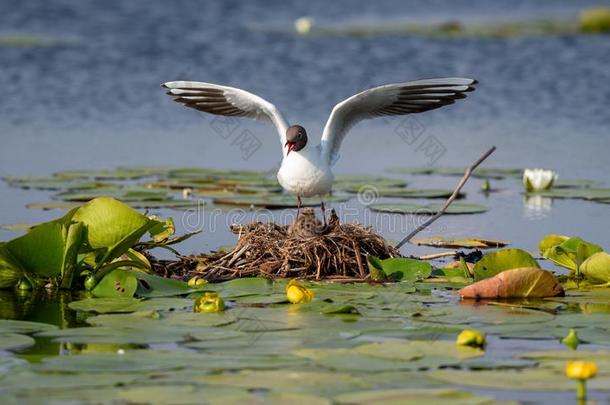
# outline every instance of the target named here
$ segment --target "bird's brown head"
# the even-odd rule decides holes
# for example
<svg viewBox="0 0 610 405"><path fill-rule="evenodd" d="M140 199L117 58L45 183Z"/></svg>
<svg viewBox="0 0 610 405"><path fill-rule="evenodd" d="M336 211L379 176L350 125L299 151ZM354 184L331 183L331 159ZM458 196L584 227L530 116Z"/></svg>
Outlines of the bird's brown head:
<svg viewBox="0 0 610 405"><path fill-rule="evenodd" d="M286 141L285 146L287 149L287 155L292 151L298 151L303 149L307 143L307 134L305 128L299 125L295 125L289 127L286 132Z"/></svg>

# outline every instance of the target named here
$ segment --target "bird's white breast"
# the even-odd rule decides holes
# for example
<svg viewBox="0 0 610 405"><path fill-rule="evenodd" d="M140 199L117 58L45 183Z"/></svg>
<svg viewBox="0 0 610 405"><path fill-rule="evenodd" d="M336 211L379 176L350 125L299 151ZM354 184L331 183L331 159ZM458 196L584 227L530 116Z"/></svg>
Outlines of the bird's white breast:
<svg viewBox="0 0 610 405"><path fill-rule="evenodd" d="M331 190L334 177L329 166L321 157L318 148L306 148L301 151L289 153L284 159L277 175L277 178L281 186L287 191L294 194L298 194L305 197L328 194Z"/></svg>

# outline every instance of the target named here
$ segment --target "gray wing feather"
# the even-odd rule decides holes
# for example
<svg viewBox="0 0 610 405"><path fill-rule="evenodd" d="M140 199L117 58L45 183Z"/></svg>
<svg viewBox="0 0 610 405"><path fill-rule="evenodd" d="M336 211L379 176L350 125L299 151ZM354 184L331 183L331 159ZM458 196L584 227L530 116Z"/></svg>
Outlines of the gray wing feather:
<svg viewBox="0 0 610 405"><path fill-rule="evenodd" d="M236 117L246 117L275 124L283 150L284 148L287 125L286 121L274 105L260 97L241 89L209 83L192 81L173 81L165 83L161 86L168 89L167 94L173 97L175 101L197 110L217 115Z"/></svg>
<svg viewBox="0 0 610 405"><path fill-rule="evenodd" d="M334 107L324 129L321 141L322 152L329 163L336 161L341 143L346 134L354 125L363 120L383 116L391 116L418 113L435 109L455 103L456 100L465 98L467 92L473 91L477 80L465 78L440 78L438 79L427 79L387 85L376 87L357 94L341 102Z"/></svg>

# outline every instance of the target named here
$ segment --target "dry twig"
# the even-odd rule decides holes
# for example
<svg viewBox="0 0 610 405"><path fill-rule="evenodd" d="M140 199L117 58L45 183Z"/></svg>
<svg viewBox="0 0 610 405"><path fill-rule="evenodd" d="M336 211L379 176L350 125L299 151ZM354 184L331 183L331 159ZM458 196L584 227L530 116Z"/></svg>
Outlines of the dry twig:
<svg viewBox="0 0 610 405"><path fill-rule="evenodd" d="M396 249L400 249L403 245L413 238L419 232L426 228L444 214L453 201L457 198L462 188L470 177L473 171L490 155L495 151L496 147L493 146L488 150L472 165L466 170L464 175L461 179L456 188L439 212L437 213L425 222L419 226L396 245Z"/></svg>

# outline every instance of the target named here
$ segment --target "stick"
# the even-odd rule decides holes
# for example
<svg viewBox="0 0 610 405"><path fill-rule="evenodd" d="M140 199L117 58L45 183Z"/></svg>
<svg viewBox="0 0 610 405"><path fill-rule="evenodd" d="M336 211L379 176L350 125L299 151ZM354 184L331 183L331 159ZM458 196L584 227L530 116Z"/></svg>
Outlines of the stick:
<svg viewBox="0 0 610 405"><path fill-rule="evenodd" d="M457 251L450 251L446 252L443 252L431 254L420 256L417 258L420 260L429 260L441 258L445 257L454 256L457 254Z"/></svg>
<svg viewBox="0 0 610 405"><path fill-rule="evenodd" d="M453 193L448 199L442 209L428 220L419 226L396 245L396 249L400 249L403 245L413 238L417 233L426 228L444 214L453 201L457 198L462 188L470 177L473 171L490 155L495 151L496 147L492 146L489 150L484 153L477 161L466 170L464 175L461 179Z"/></svg>

